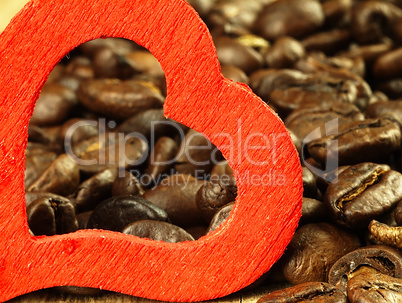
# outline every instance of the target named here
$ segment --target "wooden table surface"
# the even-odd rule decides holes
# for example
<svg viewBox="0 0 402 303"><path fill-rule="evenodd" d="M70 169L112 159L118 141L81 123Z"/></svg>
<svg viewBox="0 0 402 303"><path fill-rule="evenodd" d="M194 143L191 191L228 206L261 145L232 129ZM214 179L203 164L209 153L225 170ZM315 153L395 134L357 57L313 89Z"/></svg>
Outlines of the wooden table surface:
<svg viewBox="0 0 402 303"><path fill-rule="evenodd" d="M54 291L55 290L42 290L36 292L27 294L8 301L8 303L54 303L58 302L83 303L157 303L163 301L156 301L110 292L106 292L98 296L85 296L71 295ZM273 284L271 285L258 287L253 289L243 290L223 298L206 301L203 302L214 303L254 303L261 297L275 290L286 287L282 284Z"/></svg>

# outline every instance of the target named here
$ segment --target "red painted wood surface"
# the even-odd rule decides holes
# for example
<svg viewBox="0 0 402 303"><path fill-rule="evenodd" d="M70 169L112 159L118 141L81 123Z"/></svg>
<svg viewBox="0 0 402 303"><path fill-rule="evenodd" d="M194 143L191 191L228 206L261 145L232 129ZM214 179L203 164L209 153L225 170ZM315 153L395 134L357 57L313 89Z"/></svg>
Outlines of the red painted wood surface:
<svg viewBox="0 0 402 303"><path fill-rule="evenodd" d="M61 285L96 287L147 298L172 301L196 301L224 296L249 285L270 268L280 257L295 231L301 211L302 185L301 169L296 151L283 124L273 111L245 86L230 81L222 77L213 42L207 28L192 8L183 0L95 0L91 1L71 0L33 0L15 17L0 37L0 292L1 301L38 289ZM165 115L204 133L220 149L237 175L238 193L234 210L226 223L214 233L193 242L170 244L143 239L110 231L90 230L49 237L31 237L28 232L24 194L24 153L27 142L27 128L37 97L51 70L67 53L82 43L100 37L122 37L133 40L149 49L160 62L166 74L168 93L165 105ZM245 150L245 143L259 144L262 133L270 138L270 144L264 149L252 148Z"/></svg>

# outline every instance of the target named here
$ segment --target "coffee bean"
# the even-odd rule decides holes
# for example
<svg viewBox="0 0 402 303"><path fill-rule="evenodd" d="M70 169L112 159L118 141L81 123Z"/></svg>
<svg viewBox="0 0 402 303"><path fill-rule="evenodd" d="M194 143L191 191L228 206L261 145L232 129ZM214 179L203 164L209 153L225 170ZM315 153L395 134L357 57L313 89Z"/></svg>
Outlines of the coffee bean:
<svg viewBox="0 0 402 303"><path fill-rule="evenodd" d="M166 211L172 223L183 228L186 228L192 226L202 225L203 223L196 204L196 194L199 189L204 183L204 181L198 180L190 175L182 174L178 174L165 177L160 184L153 188L146 191L144 195L144 198L150 201L162 209Z"/></svg>
<svg viewBox="0 0 402 303"><path fill-rule="evenodd" d="M220 180L216 182L207 182L197 191L196 198L197 207L201 215L204 219L206 223L210 222L213 217L218 210L225 205L235 200L237 193L237 188L235 182L228 183Z"/></svg>
<svg viewBox="0 0 402 303"><path fill-rule="evenodd" d="M322 7L325 17L325 26L332 28L340 28L348 26L349 20L350 20L351 10L353 2L352 0L330 0L322 2Z"/></svg>
<svg viewBox="0 0 402 303"><path fill-rule="evenodd" d="M380 42L384 36L390 35L391 28L396 19L402 17L402 10L390 3L387 3L383 1L366 1L368 2L359 3L353 6L351 22L351 28L355 39L361 44L366 44Z"/></svg>
<svg viewBox="0 0 402 303"><path fill-rule="evenodd" d="M277 39L273 45L267 49L264 55L265 61L270 68L289 68L293 67L294 63L305 56L305 50L302 44L298 41L290 37L282 37Z"/></svg>
<svg viewBox="0 0 402 303"><path fill-rule="evenodd" d="M367 107L366 112L367 116L371 118L385 117L396 122L402 127L402 100L398 100L400 101L381 101L371 104Z"/></svg>
<svg viewBox="0 0 402 303"><path fill-rule="evenodd" d="M351 38L351 34L349 30L337 29L326 32L322 32L315 34L311 35L308 37L302 40L301 44L307 52L315 51L319 51L324 53L328 55L332 55L336 53L340 49L345 48L349 43Z"/></svg>
<svg viewBox="0 0 402 303"><path fill-rule="evenodd" d="M53 84L45 85L42 89L41 93L36 103L34 111L30 121L31 124L41 126L54 125L58 123L67 119L74 108L77 104L77 98L75 93L71 90L56 83Z"/></svg>
<svg viewBox="0 0 402 303"><path fill-rule="evenodd" d="M367 64L371 64L378 58L391 50L393 46L391 42L383 42L383 43L368 45L352 45L350 49L343 51L339 52L338 54L345 57L352 58L357 58L361 57L365 62Z"/></svg>
<svg viewBox="0 0 402 303"><path fill-rule="evenodd" d="M134 222L126 226L121 232L127 234L133 235L142 238L146 238L151 240L167 242L168 243L175 243L187 241L194 241L194 238L182 228L166 222L146 220Z"/></svg>
<svg viewBox="0 0 402 303"><path fill-rule="evenodd" d="M370 246L359 248L343 256L332 266L328 276L328 282L334 285L345 293L347 292L347 287L348 281L355 272L356 271L363 266L368 266L384 274L402 279L402 253L397 249L383 245L373 245L375 246Z"/></svg>
<svg viewBox="0 0 402 303"><path fill-rule="evenodd" d="M128 118L142 111L153 108L161 108L163 104L164 99L159 90L153 84L141 81L130 80L122 81L115 79L95 79L83 81L78 92L78 97L84 106L93 111L111 118L120 120Z"/></svg>
<svg viewBox="0 0 402 303"><path fill-rule="evenodd" d="M328 223L312 223L300 227L296 232L285 253L283 262L283 272L285 277L290 283L295 284L310 282L323 282L327 280L328 273L332 265L341 257L349 252L354 250L360 246L359 239L353 234Z"/></svg>
<svg viewBox="0 0 402 303"><path fill-rule="evenodd" d="M87 223L87 228L103 229L115 231L122 231L124 227L133 222L143 220L169 221L167 213L163 210L149 201L138 196L121 196L119 197L113 197L103 201L95 208Z"/></svg>
<svg viewBox="0 0 402 303"><path fill-rule="evenodd" d="M354 164L366 161L380 161L395 151L399 150L401 145L401 131L398 125L387 119L381 118L377 119L368 119L361 121L355 121L340 126L338 133L328 135L310 142L307 145L309 154L318 162L323 164L327 161L339 161L340 165Z"/></svg>
<svg viewBox="0 0 402 303"><path fill-rule="evenodd" d="M79 184L80 179L78 165L67 156L67 154L62 154L53 161L50 165L41 175L38 179L29 186L28 191L46 191L61 195L67 196L75 192Z"/></svg>
<svg viewBox="0 0 402 303"><path fill-rule="evenodd" d="M371 163L362 163L351 166L338 175L338 181L330 184L326 192L324 201L329 209L333 218L341 225L350 228L366 228L371 220L389 212L402 200L402 175L398 172L390 170L389 166Z"/></svg>
<svg viewBox="0 0 402 303"><path fill-rule="evenodd" d="M300 38L313 32L323 24L325 15L319 2L313 0L303 1L303 4L295 0L281 0L272 2L264 7L256 22L256 27L263 37L269 40L274 40L279 37L284 36L290 36L296 38Z"/></svg>
<svg viewBox="0 0 402 303"><path fill-rule="evenodd" d="M82 212L91 210L95 208L98 204L107 198L111 197L112 193L112 187L115 180L118 174L117 169L113 168L111 169L107 169L93 176L82 183L78 187L76 194L74 195L76 202L76 207L78 212Z"/></svg>
<svg viewBox="0 0 402 303"><path fill-rule="evenodd" d="M246 84L250 83L249 82L248 76L239 68L233 65L225 65L223 66L222 67L222 73L224 77L230 79L235 82L240 82Z"/></svg>
<svg viewBox="0 0 402 303"><path fill-rule="evenodd" d="M183 174L191 174L197 177L203 176L210 173L217 158L218 151L214 145L200 133L199 133L194 130L189 130L186 135L179 148L179 150L175 159L175 169L178 173Z"/></svg>
<svg viewBox="0 0 402 303"><path fill-rule="evenodd" d="M300 219L299 225L302 225L310 223L328 221L329 217L327 210L324 203L318 200L310 198L304 197L303 196L302 209L302 215Z"/></svg>
<svg viewBox="0 0 402 303"><path fill-rule="evenodd" d="M77 118L73 118L65 122L60 129L59 135L66 145L70 143L71 147L74 146L80 142L93 137L99 135L99 131L98 122L94 120L90 120Z"/></svg>
<svg viewBox="0 0 402 303"><path fill-rule="evenodd" d="M123 176L121 172L120 171L118 176L116 177L112 186L112 196L122 196L133 195L131 196L143 195L145 191L143 189L140 183L136 177L131 173L127 171L123 171Z"/></svg>
<svg viewBox="0 0 402 303"><path fill-rule="evenodd" d="M210 12L206 17L207 21L211 26L213 35L241 35L248 34L263 4L262 1L223 0L220 0L211 5ZM201 3L206 1L196 1ZM212 2L208 0L207 3Z"/></svg>
<svg viewBox="0 0 402 303"><path fill-rule="evenodd" d="M307 282L309 283L304 283L288 288L272 292L260 298L256 303L277 303L281 302L285 303L307 302L314 303L347 303L348 301L346 296L334 286L327 283L319 282Z"/></svg>
<svg viewBox="0 0 402 303"><path fill-rule="evenodd" d="M134 74L134 70L126 60L124 60L124 55L108 47L104 47L95 52L93 59L93 70L96 78L108 78L129 79Z"/></svg>
<svg viewBox="0 0 402 303"><path fill-rule="evenodd" d="M263 59L261 55L256 51L250 47L246 46L235 40L228 37L222 37L215 39L215 45L217 49L218 58L221 65L226 65L231 64L237 67L243 71L248 74L262 67Z"/></svg>
<svg viewBox="0 0 402 303"><path fill-rule="evenodd" d="M110 133L103 136L96 136L85 141L81 141L79 145L75 147L74 153L78 160L80 171L89 174L94 174L102 171L108 168L114 168L125 169L143 164L145 162L148 151L148 143L140 137L134 136L118 136L113 133ZM83 151L81 153L80 151L82 147Z"/></svg>
<svg viewBox="0 0 402 303"><path fill-rule="evenodd" d="M35 154L31 154L26 156L25 165L26 169L25 170L25 189L28 189L43 173L51 164L55 160L57 156L55 152L43 150L38 150Z"/></svg>
<svg viewBox="0 0 402 303"><path fill-rule="evenodd" d="M70 76L75 77L79 79L90 79L94 78L94 71L92 67L92 63L90 59L86 57L82 56L79 56L72 58L67 66L66 65L65 73Z"/></svg>
<svg viewBox="0 0 402 303"><path fill-rule="evenodd" d="M206 234L207 234L215 230L219 227L226 221L230 214L235 204L234 202L231 202L222 207L217 211L216 212L211 220L209 227L207 229Z"/></svg>
<svg viewBox="0 0 402 303"><path fill-rule="evenodd" d="M274 40L282 36L290 36L296 38L300 38L312 33L324 23L324 13L321 5L319 1L309 0L301 2L296 0L281 0L272 2L265 6L259 15L255 25L258 32L265 38L269 40Z"/></svg>
<svg viewBox="0 0 402 303"><path fill-rule="evenodd" d="M391 227L385 224L379 222L375 220L372 220L368 228L372 236L381 243L395 247L399 249L402 249L402 228L401 226L395 227Z"/></svg>
<svg viewBox="0 0 402 303"><path fill-rule="evenodd" d="M353 277L348 282L348 298L350 303L364 302L371 303L380 302L400 302L402 299L402 279L395 278L381 273L372 268L363 267L357 271Z"/></svg>
<svg viewBox="0 0 402 303"><path fill-rule="evenodd" d="M57 234L63 234L73 232L78 230L78 223L75 216L74 206L70 203L66 201L53 198L40 198L30 203L27 207L27 213L28 223L31 230L36 236L43 235L49 236Z"/></svg>
<svg viewBox="0 0 402 303"><path fill-rule="evenodd" d="M402 76L401 68L402 68L401 62L402 56L402 48L398 48L398 49L388 52L379 57L375 62L373 70L374 75L378 78L382 80L388 79L397 78Z"/></svg>
<svg viewBox="0 0 402 303"><path fill-rule="evenodd" d="M136 51L125 54L124 57L125 61L132 67L135 73L139 73L146 74L158 78L164 78L165 75L159 62L149 51L144 51Z"/></svg>
<svg viewBox="0 0 402 303"><path fill-rule="evenodd" d="M168 137L160 137L157 141L148 159L148 165L145 171L145 177L148 179L144 185L148 186L158 182L163 179L163 175L169 172L169 171L173 166L175 157L177 154L179 148L176 142L172 139Z"/></svg>
<svg viewBox="0 0 402 303"><path fill-rule="evenodd" d="M330 123L336 120L337 127L355 121L360 121L364 119L364 116L357 107L351 104L343 102L329 102L327 103L307 106L303 106L298 109L293 111L285 120L285 125L296 134L297 137L304 141L305 144L312 140L306 137L316 131L326 129L327 132L331 133L331 129L329 129Z"/></svg>
<svg viewBox="0 0 402 303"><path fill-rule="evenodd" d="M129 118L117 126L117 132L122 132L126 134L135 133L143 134L146 138L150 139L152 135L156 139L162 136L168 136L173 138L177 136L184 136L188 128L180 124L173 120L164 118L164 114L163 109L149 109L135 115Z"/></svg>

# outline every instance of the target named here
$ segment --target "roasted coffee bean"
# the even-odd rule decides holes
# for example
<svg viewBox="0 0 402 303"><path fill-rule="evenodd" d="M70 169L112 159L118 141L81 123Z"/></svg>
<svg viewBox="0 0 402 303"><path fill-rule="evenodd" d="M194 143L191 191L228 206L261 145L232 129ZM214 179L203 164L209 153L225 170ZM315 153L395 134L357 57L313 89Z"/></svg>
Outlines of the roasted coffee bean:
<svg viewBox="0 0 402 303"><path fill-rule="evenodd" d="M41 93L36 103L34 111L30 121L30 123L34 125L43 126L54 125L67 119L75 107L78 103L76 95L73 91L56 83L52 83L54 84L45 85L42 89Z"/></svg>
<svg viewBox="0 0 402 303"><path fill-rule="evenodd" d="M202 225L203 222L196 204L196 194L199 189L205 182L205 181L198 180L190 175L182 174L176 174L167 177L162 180L159 185L146 191L144 195L144 198L150 201L165 211L166 211L172 223L183 228L186 228L192 226Z"/></svg>
<svg viewBox="0 0 402 303"><path fill-rule="evenodd" d="M206 223L210 222L213 217L218 210L225 205L235 200L237 193L237 188L235 183L218 180L214 182L207 182L197 191L196 198L197 207L201 215L204 219Z"/></svg>
<svg viewBox="0 0 402 303"><path fill-rule="evenodd" d="M387 119L382 118L376 119L368 119L361 121L355 121L339 126L338 132L310 141L307 146L309 154L318 162L323 164L329 161L339 161L339 165L347 165L370 161L380 161L394 152L400 150L401 144L401 131L398 125Z"/></svg>
<svg viewBox="0 0 402 303"><path fill-rule="evenodd" d="M144 186L148 186L154 184L163 179L164 174L168 173L173 166L175 157L177 154L179 148L176 142L172 139L168 137L160 137L157 141L148 159L148 164L143 177L146 177L147 180L143 180L146 182L143 182Z"/></svg>
<svg viewBox="0 0 402 303"><path fill-rule="evenodd" d="M211 172L210 180L222 180L226 178L227 178L229 182L231 180L234 178L234 174L232 169L229 165L226 159L222 161L218 162L214 167Z"/></svg>
<svg viewBox="0 0 402 303"><path fill-rule="evenodd" d="M179 227L169 223L160 221L142 220L128 224L121 232L127 234L133 235L142 238L146 238L151 240L167 242L168 243L175 243L189 241L194 241L193 237L183 229Z"/></svg>
<svg viewBox="0 0 402 303"><path fill-rule="evenodd" d="M143 189L140 183L136 177L131 173L128 171L124 171L123 173L119 172L118 176L116 177L114 182L112 186L112 195L115 196L122 196L133 195L131 196L143 195L145 191Z"/></svg>
<svg viewBox="0 0 402 303"><path fill-rule="evenodd" d="M81 212L83 213L76 214L76 218L78 222L78 229L87 229L87 223L89 219L92 214L93 211L91 210L92 211Z"/></svg>
<svg viewBox="0 0 402 303"><path fill-rule="evenodd" d="M381 273L370 267L361 267L348 282L348 298L350 303L375 303L382 302L387 303L402 302L402 279L395 278Z"/></svg>
<svg viewBox="0 0 402 303"><path fill-rule="evenodd" d="M381 42L383 38L391 33L391 28L395 20L402 17L402 10L390 3L383 1L369 1L358 3L352 7L351 29L355 39L361 44L365 44Z"/></svg>
<svg viewBox="0 0 402 303"><path fill-rule="evenodd" d="M126 39L116 38L108 38L104 39L102 38L91 40L79 46L79 50L86 55L91 58L95 57L96 52L104 48L108 48L119 54L125 54L133 51L137 49L138 45L134 42Z"/></svg>
<svg viewBox="0 0 402 303"><path fill-rule="evenodd" d="M402 176L398 171L390 170L390 166L371 163L361 163L349 167L339 174L337 181L329 185L325 194L324 200L334 219L339 224L346 227L355 229L366 228L371 220L389 212L402 200Z"/></svg>
<svg viewBox="0 0 402 303"><path fill-rule="evenodd" d="M400 201L394 211L394 214L396 222L398 226L402 226L402 200L401 203Z"/></svg>
<svg viewBox="0 0 402 303"><path fill-rule="evenodd" d="M144 51L136 51L125 54L124 57L125 61L131 66L136 73L140 73L145 74L158 78L164 78L165 75L159 62L149 51Z"/></svg>
<svg viewBox="0 0 402 303"><path fill-rule="evenodd" d="M90 59L86 57L82 56L79 56L72 58L67 66L66 65L65 73L70 76L75 77L79 79L90 79L94 78L94 71L91 65L92 63Z"/></svg>
<svg viewBox="0 0 402 303"><path fill-rule="evenodd" d="M342 256L356 249L360 246L359 240L356 235L328 223L312 223L300 227L296 232L285 253L283 262L283 272L285 277L290 283L295 284L310 282L323 282L327 280L328 273L332 265Z"/></svg>
<svg viewBox="0 0 402 303"><path fill-rule="evenodd" d="M281 0L277 1L274 1L265 6L258 17L255 26L258 32L265 38L269 40L274 40L282 36L290 36L296 38L301 38L317 30L324 22L324 15L321 4L317 1L313 0L307 0L302 2L295 0Z"/></svg>
<svg viewBox="0 0 402 303"><path fill-rule="evenodd" d="M27 211L27 215L29 227L36 236L42 235L51 236L57 234L63 234L73 232L78 230L78 223L75 216L74 206L66 200L61 200L53 198L40 198L28 204Z"/></svg>
<svg viewBox="0 0 402 303"><path fill-rule="evenodd" d="M298 109L303 106L310 105L317 105L325 103L332 103L336 101L340 101L354 104L357 102L358 94L358 90L354 82L355 81L321 76L323 75L309 75L304 79L296 82L290 83L284 86L275 88L269 95L270 100L278 111L281 116L286 116L293 110Z"/></svg>
<svg viewBox="0 0 402 303"><path fill-rule="evenodd" d="M398 49L388 52L378 58L375 62L373 69L374 76L383 81L389 79L398 78L402 76L402 66L401 62L402 58L402 48L398 48Z"/></svg>
<svg viewBox="0 0 402 303"><path fill-rule="evenodd" d="M102 171L108 168L114 168L125 169L137 166L145 162L148 151L148 143L140 137L134 136L123 137L112 134L106 134L104 138L100 137L94 137L80 143L81 146L76 146L74 154L78 159L79 167L80 171L89 174L94 174ZM84 151L80 152L81 147L83 147Z"/></svg>
<svg viewBox="0 0 402 303"><path fill-rule="evenodd" d="M185 0L201 15L199 16L204 16L208 14L212 8L216 1L217 0L205 0L201 1L197 0Z"/></svg>
<svg viewBox="0 0 402 303"><path fill-rule="evenodd" d="M75 198L77 211L80 212L88 211L94 209L99 203L108 198L112 196L112 187L115 180L118 175L118 172L116 168L111 168L97 174L88 179L79 185L76 193L74 196Z"/></svg>
<svg viewBox="0 0 402 303"><path fill-rule="evenodd" d="M374 118L385 117L391 120L393 120L397 122L402 128L402 100L397 100L399 101L380 101L369 105L366 110L366 115L370 118Z"/></svg>
<svg viewBox="0 0 402 303"><path fill-rule="evenodd" d="M264 69L254 72L250 77L250 86L255 93L262 98L265 102L270 102L270 95L276 88L281 87L286 87L302 81L307 79L309 77L300 71L287 69L280 70L272 69Z"/></svg>
<svg viewBox="0 0 402 303"><path fill-rule="evenodd" d="M297 137L301 139L305 144L312 140L307 136L313 133L324 129L331 134L331 123L335 128L353 121L360 121L364 119L364 116L357 107L351 104L343 102L330 102L328 103L320 104L300 107L299 109L295 110L286 118L285 123L286 127L294 132ZM336 122L336 124L331 122Z"/></svg>
<svg viewBox="0 0 402 303"><path fill-rule="evenodd" d="M328 221L329 217L327 210L324 203L318 200L305 197L303 197L302 208L302 215L299 222L299 225L304 225L309 223L320 222L324 222Z"/></svg>
<svg viewBox="0 0 402 303"><path fill-rule="evenodd" d="M246 1L238 0L217 0L211 8L210 14L206 17L208 24L210 24L213 35L221 35L225 34L230 35L241 35L249 33L250 30L263 4L261 1L257 0ZM202 0L197 2L203 2Z"/></svg>
<svg viewBox="0 0 402 303"><path fill-rule="evenodd" d="M142 220L169 221L167 213L163 210L149 201L138 196L121 196L119 197L113 197L103 201L95 208L87 223L87 228L103 229L115 231L122 231L124 227L133 222Z"/></svg>
<svg viewBox="0 0 402 303"><path fill-rule="evenodd" d="M122 81L115 79L96 79L83 81L78 92L78 97L84 106L93 111L111 118L120 120L128 118L142 111L153 108L161 108L163 104L164 99L159 90L152 83L133 80Z"/></svg>
<svg viewBox="0 0 402 303"><path fill-rule="evenodd" d="M402 228L401 226L395 227L391 227L385 224L379 222L375 220L374 219L371 223L370 221L369 230L370 232L373 237L380 242L397 248L402 250Z"/></svg>
<svg viewBox="0 0 402 303"><path fill-rule="evenodd" d="M156 139L162 136L176 137L177 136L184 136L188 128L171 119L165 119L163 109L150 109L134 115L117 126L116 131L121 132L128 134L133 133L138 133L144 135L148 140L152 136Z"/></svg>
<svg viewBox="0 0 402 303"><path fill-rule="evenodd" d="M366 64L371 64L378 58L391 50L393 46L391 42L386 42L382 43L369 45L351 45L350 49L342 51L337 54L344 57L352 58L353 59L361 57Z"/></svg>
<svg viewBox="0 0 402 303"><path fill-rule="evenodd" d="M207 139L200 133L199 133L194 130L189 130L181 143L179 150L175 159L175 169L178 173L183 174L190 174L196 177L201 177L207 174L209 174L217 160L217 154L219 158L219 150Z"/></svg>
<svg viewBox="0 0 402 303"><path fill-rule="evenodd" d="M100 48L94 55L93 60L93 68L96 78L109 78L128 79L133 76L134 72L133 68L124 60L124 56L115 50L108 47Z"/></svg>
<svg viewBox="0 0 402 303"><path fill-rule="evenodd" d="M75 192L79 184L80 179L78 165L73 161L69 158L67 154L62 154L53 161L50 165L41 175L38 179L29 186L28 191L46 191L60 195L67 196Z"/></svg>
<svg viewBox="0 0 402 303"><path fill-rule="evenodd" d="M209 227L207 229L206 234L207 234L215 230L219 227L226 221L230 214L236 202L232 202L227 204L218 210L215 214L211 220Z"/></svg>
<svg viewBox="0 0 402 303"><path fill-rule="evenodd" d="M52 150L56 151L59 153L63 152L62 139L59 133L61 128L59 126L45 127L40 127L30 124L28 128L28 139L30 142L34 142L46 145Z"/></svg>
<svg viewBox="0 0 402 303"><path fill-rule="evenodd" d="M402 252L397 249L383 245L374 245L372 246L362 247L347 254L342 257L332 266L328 276L328 282L334 285L345 293L347 292L347 285L348 281L353 274L363 266L370 267L382 273L393 277L402 278Z"/></svg>
<svg viewBox="0 0 402 303"><path fill-rule="evenodd" d="M398 78L380 83L377 87L377 89L384 93L391 99L395 99L402 98L402 80L401 78Z"/></svg>
<svg viewBox="0 0 402 303"><path fill-rule="evenodd" d="M329 27L339 28L347 26L350 21L351 10L353 2L352 0L330 0L326 1L322 1L322 7L325 17L325 25Z"/></svg>
<svg viewBox="0 0 402 303"><path fill-rule="evenodd" d="M301 46L303 46L306 52L317 51L323 52L328 55L332 55L336 53L340 49L345 48L349 43L351 38L351 34L349 30L340 29L337 29L326 32L321 32L310 36L306 38L301 41Z"/></svg>
<svg viewBox="0 0 402 303"><path fill-rule="evenodd" d="M215 44L217 51L219 61L222 65L226 65L231 64L237 67L243 71L248 74L262 67L263 63L263 59L260 53L259 53L252 48L244 45L234 39L227 37L222 37L215 39Z"/></svg>
<svg viewBox="0 0 402 303"><path fill-rule="evenodd" d="M26 156L25 163L25 189L27 189L38 179L57 157L57 154L51 151L43 150L39 150L36 152Z"/></svg>
<svg viewBox="0 0 402 303"><path fill-rule="evenodd" d="M222 69L222 73L224 77L230 79L235 82L240 82L246 84L250 83L249 82L249 79L247 75L239 68L233 65L225 65L220 69Z"/></svg>
<svg viewBox="0 0 402 303"><path fill-rule="evenodd" d="M205 226L194 226L185 229L196 241L207 234L207 227Z"/></svg>
<svg viewBox="0 0 402 303"><path fill-rule="evenodd" d="M269 68L292 68L295 62L296 62L305 56L305 50L302 44L298 41L290 37L282 37L277 39L273 45L267 49L264 55L264 59L267 64Z"/></svg>
<svg viewBox="0 0 402 303"><path fill-rule="evenodd" d="M74 146L80 142L93 137L99 135L99 131L98 122L94 120L83 119L77 118L73 118L65 122L60 129L59 136L64 142L65 146Z"/></svg>
<svg viewBox="0 0 402 303"><path fill-rule="evenodd" d="M260 298L256 303L295 303L299 302L322 303L348 303L347 298L341 291L332 285L327 283L319 282L307 282L309 283L304 283L288 288L272 292Z"/></svg>
<svg viewBox="0 0 402 303"><path fill-rule="evenodd" d="M74 199L69 198L59 195L48 192L40 191L42 192L30 192L26 191L25 194L25 199L27 208L29 204L36 200L40 198L45 198L59 200L64 202L62 203L70 203L74 205L75 205L75 203Z"/></svg>

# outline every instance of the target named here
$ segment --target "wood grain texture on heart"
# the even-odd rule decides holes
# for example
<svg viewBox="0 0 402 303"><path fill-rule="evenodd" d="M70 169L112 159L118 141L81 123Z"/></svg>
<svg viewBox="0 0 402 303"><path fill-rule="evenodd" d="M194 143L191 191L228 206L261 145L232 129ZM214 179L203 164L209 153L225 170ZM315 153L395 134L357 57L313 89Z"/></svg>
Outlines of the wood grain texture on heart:
<svg viewBox="0 0 402 303"><path fill-rule="evenodd" d="M302 174L297 153L282 122L274 112L246 86L226 79L222 76L214 45L207 28L193 9L183 0L143 0L79 1L33 0L26 5L0 36L0 181L0 302L42 288L66 285L100 288L146 298L170 301L197 301L221 297L234 292L250 284L263 274L279 259L297 227L301 211L302 189ZM164 105L165 115L202 133L221 150L236 175L238 190L235 207L226 223L214 232L196 241L173 244L158 242L109 231L89 230L49 237L33 237L29 235L24 198L24 152L27 142L27 128L36 101L51 70L67 53L84 42L100 37L120 37L133 40L151 51L160 62L165 72L168 92Z"/></svg>

